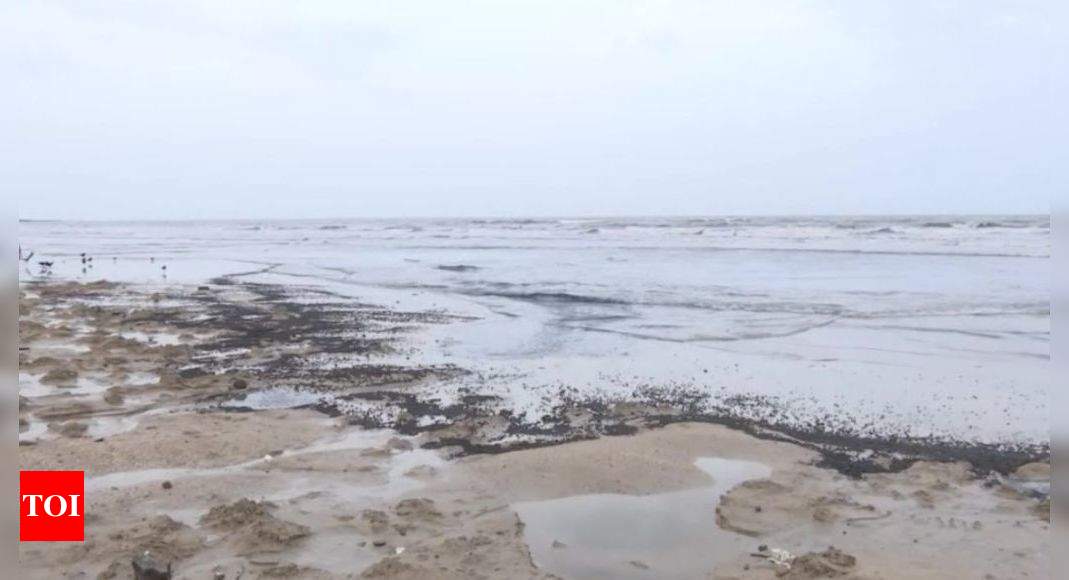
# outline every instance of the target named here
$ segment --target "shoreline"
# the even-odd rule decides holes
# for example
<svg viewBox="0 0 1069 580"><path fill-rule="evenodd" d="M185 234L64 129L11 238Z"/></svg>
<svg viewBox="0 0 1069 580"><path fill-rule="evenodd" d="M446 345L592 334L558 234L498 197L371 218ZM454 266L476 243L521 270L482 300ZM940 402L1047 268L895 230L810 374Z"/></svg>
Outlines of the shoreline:
<svg viewBox="0 0 1069 580"><path fill-rule="evenodd" d="M992 571L1042 570L1050 508L1017 484L1049 481L1049 447L1016 452L991 448L922 446L901 457L902 442L889 442L868 457L857 454L869 441L825 433L808 441L792 433L729 417L699 415L687 395L636 401L578 401L561 392L555 415L531 425L499 412L475 391L446 406L421 396L420 388L465 369L406 363L406 337L423 325L448 323L450 315L438 312L397 312L320 293L293 297L282 287L217 280L207 286L173 287L148 295L122 284L20 284L20 384L25 373L35 396L20 396L20 433L46 428L20 442L20 463L32 468L85 468L95 497L87 498L87 543L79 547L20 547L20 555L32 556L42 577L89 562L101 577L125 577L133 553L146 546L191 577L211 571L231 578L241 569L276 577L334 577L346 570L384 578L510 576L548 577L531 556L557 553L530 546L513 504L601 494L649 495L708 488L711 477L693 466L701 458L760 462L773 470L769 477L734 486L716 505L718 528L732 532L740 548L714 562L690 562L721 578L776 574L776 565L749 555L760 544L787 546L802 561L865 577L881 577L880 542L841 538L877 514L931 544L931 559L949 547L931 531L965 519L975 551L958 557L982 559ZM1006 543L1030 547L1018 562L997 560L983 552ZM356 554L338 561L327 556L344 544ZM624 569L640 575L655 563L638 560ZM826 550L825 540L849 552L849 560ZM133 523L123 507L132 505L143 519ZM298 404L301 396L331 397ZM280 390L297 382L314 388ZM972 455L973 464L948 463ZM220 541L220 529L237 539Z"/></svg>
<svg viewBox="0 0 1069 580"><path fill-rule="evenodd" d="M740 410L757 406L778 407L775 401L759 396L710 405L702 393L672 387L652 388L616 398L576 397L565 387L547 394L559 403L536 423L515 417L508 408L483 405L502 402L497 396L470 391L455 402L442 404L434 392L422 393L408 388L411 384L469 374L468 370L452 365L377 363L372 359L393 353L419 326L448 323L459 318L438 312L397 312L349 300L322 290L303 289L299 296L281 285L240 283L228 276L194 288L172 285L171 300L190 300L205 312L190 320L151 308L162 300L159 292L147 297L127 285L110 283L24 282L19 292L39 287L72 288L73 295L112 292L134 302L145 299L132 321L168 326L177 334L206 329L214 338L196 347L203 353L242 353L256 349L263 366L250 368L261 384L242 391L252 394L277 382L298 383L292 391L309 394L309 402L287 408L308 408L368 428L388 428L405 435L429 435L429 448L459 447L464 454L499 453L607 436L625 436L643 429L683 422L711 423L741 430L755 437L794 443L822 454L820 465L850 476L907 469L913 461L966 461L981 475L994 472L1005 476L1025 464L1050 461L1050 443L992 443L936 437L884 436L826 428L816 419L806 426L744 417ZM218 374L239 375L226 356L218 360L192 357L196 362L176 373L179 380ZM196 397L199 403L210 405L213 400L227 404L226 411L256 410L235 401L233 390L225 389ZM509 441L494 441L479 431L480 425L504 416L507 420L502 428ZM291 319L279 323L277 313L259 313L262 302L280 310ZM316 366L305 366L301 359L331 356ZM213 289L234 289L238 296L223 298ZM352 410L352 400L368 404L363 414ZM255 306L243 305L239 300L250 300ZM446 421L426 423L440 417Z"/></svg>

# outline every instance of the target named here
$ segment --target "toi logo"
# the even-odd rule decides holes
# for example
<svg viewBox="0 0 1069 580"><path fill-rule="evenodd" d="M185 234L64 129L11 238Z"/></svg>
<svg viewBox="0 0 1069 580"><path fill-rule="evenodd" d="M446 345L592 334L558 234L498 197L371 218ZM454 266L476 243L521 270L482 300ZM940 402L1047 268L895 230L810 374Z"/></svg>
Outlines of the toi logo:
<svg viewBox="0 0 1069 580"><path fill-rule="evenodd" d="M84 471L20 471L20 541L84 541Z"/></svg>

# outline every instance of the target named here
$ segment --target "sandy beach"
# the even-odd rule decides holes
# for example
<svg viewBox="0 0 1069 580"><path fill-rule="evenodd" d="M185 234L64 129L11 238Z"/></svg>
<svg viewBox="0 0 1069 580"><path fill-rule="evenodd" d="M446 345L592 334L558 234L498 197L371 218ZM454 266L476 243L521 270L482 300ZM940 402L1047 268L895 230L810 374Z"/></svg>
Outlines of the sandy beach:
<svg viewBox="0 0 1069 580"><path fill-rule="evenodd" d="M733 412L715 416L665 392L643 401L558 400L552 427L539 431L502 413L486 413L483 393L471 392L449 405L424 396L428 385L470 372L459 365L421 363L408 346L424 328L450 325L459 315L438 311L396 310L318 293L292 294L287 288L228 279L193 285L175 282L151 287L109 282L26 281L20 287L20 468L86 470L86 541L82 544L20 544L24 578L134 578L135 565L171 569L175 578L833 578L1043 578L1049 558L1049 450L884 443L862 452L864 441L777 430Z"/></svg>
<svg viewBox="0 0 1069 580"><path fill-rule="evenodd" d="M107 2L10 2L0 10L0 139L7 234L0 249L16 259L4 302L18 308L8 425L18 424L9 481L15 553L0 562L0 579L211 580L367 578L389 580L1042 580L1069 566L1069 493L1054 493L1052 472L1069 473L1051 449L1069 438L1065 312L1069 312L1066 107L1069 2L756 0L382 2L226 0Z"/></svg>

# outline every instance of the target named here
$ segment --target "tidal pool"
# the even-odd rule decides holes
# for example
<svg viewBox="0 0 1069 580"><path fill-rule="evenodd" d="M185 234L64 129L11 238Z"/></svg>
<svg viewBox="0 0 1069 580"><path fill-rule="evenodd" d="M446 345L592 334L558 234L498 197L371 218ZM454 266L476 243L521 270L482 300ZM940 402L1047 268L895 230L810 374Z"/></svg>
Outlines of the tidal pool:
<svg viewBox="0 0 1069 580"><path fill-rule="evenodd" d="M676 492L646 495L597 494L515 504L514 508L526 526L524 532L534 561L542 569L565 578L583 579L658 578L688 578L705 577L720 560L754 549L754 539L719 528L716 523L715 509L722 494L744 481L768 477L772 470L760 463L714 458L700 458L694 464L714 478L710 486Z"/></svg>

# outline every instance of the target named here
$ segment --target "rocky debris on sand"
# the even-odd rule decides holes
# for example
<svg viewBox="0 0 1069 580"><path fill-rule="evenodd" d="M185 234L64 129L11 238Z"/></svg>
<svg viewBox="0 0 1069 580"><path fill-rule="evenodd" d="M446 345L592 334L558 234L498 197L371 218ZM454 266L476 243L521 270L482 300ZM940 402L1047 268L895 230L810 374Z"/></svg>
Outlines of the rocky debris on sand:
<svg viewBox="0 0 1069 580"><path fill-rule="evenodd" d="M132 566L135 580L170 580L172 577L171 562L164 563L157 559L151 552L146 550L134 558L132 562Z"/></svg>
<svg viewBox="0 0 1069 580"><path fill-rule="evenodd" d="M239 378L235 378L231 383L231 388L234 390L243 390L248 387L248 383L245 379Z"/></svg>
<svg viewBox="0 0 1069 580"><path fill-rule="evenodd" d="M126 546L134 546L137 554L149 553L157 562L166 561L168 565L179 560L190 557L203 547L203 540L192 528L165 515L160 515L141 520L125 530L110 534L108 539ZM112 563L113 570L128 569L129 560L126 559Z"/></svg>

